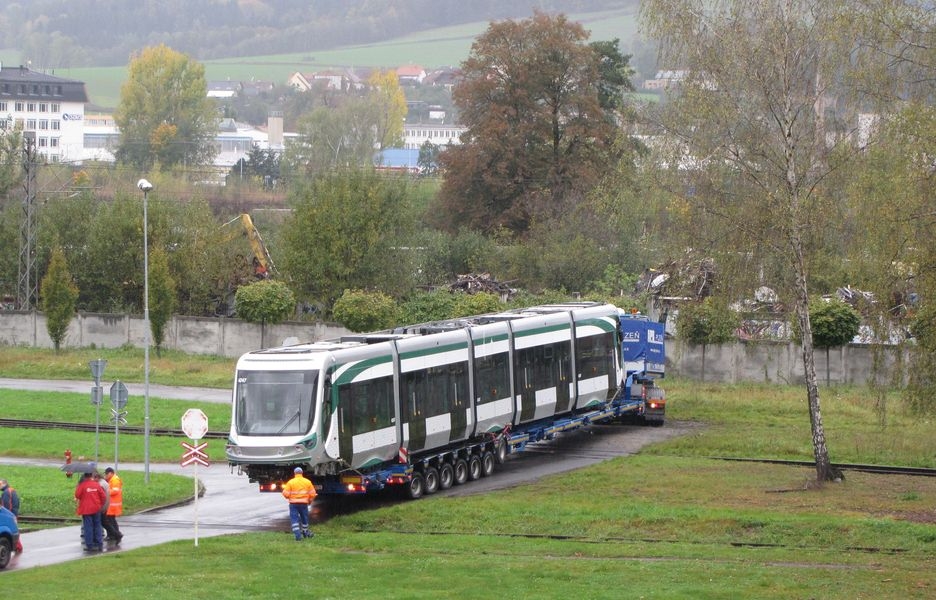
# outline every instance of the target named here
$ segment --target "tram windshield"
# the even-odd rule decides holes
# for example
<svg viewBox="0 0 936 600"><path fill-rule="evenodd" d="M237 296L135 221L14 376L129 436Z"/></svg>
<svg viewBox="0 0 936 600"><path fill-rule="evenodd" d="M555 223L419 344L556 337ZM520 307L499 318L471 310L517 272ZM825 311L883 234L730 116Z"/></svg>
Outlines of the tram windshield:
<svg viewBox="0 0 936 600"><path fill-rule="evenodd" d="M236 417L236 429L239 435L286 436L304 435L310 430L315 413L315 405L314 401L318 371L238 371L235 395Z"/></svg>

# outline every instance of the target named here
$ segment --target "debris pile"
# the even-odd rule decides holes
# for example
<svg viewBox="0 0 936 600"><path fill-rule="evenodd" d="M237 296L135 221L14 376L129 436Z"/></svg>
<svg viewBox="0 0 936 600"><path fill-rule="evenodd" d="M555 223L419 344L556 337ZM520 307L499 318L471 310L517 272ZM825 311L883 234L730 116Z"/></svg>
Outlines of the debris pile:
<svg viewBox="0 0 936 600"><path fill-rule="evenodd" d="M508 300L517 291L504 282L499 282L493 279L489 273L482 273L480 274L470 274L458 275L457 280L449 285L449 291L454 292L463 292L469 294L474 294L483 292L497 295L504 301Z"/></svg>

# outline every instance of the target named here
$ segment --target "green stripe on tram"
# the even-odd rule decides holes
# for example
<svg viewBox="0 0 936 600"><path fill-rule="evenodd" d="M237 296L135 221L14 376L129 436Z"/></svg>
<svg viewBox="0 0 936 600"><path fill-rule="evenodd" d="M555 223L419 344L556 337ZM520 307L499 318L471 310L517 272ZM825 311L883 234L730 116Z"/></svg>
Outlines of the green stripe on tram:
<svg viewBox="0 0 936 600"><path fill-rule="evenodd" d="M349 364L352 365L342 372L338 379L333 382L336 385L343 385L351 382L364 371L375 366L391 362L393 356L388 354L382 356L366 359L352 363L344 363L333 368L336 370Z"/></svg>

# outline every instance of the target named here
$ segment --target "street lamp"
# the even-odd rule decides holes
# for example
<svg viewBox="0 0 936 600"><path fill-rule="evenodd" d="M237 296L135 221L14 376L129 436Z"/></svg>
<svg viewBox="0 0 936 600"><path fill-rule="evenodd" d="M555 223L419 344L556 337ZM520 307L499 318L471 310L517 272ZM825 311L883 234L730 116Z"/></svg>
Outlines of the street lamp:
<svg viewBox="0 0 936 600"><path fill-rule="evenodd" d="M149 451L150 421L149 398L149 356L150 334L149 304L148 291L148 275L147 202L148 192L152 190L154 186L146 179L140 179L136 185L143 193L143 234L144 256L144 324L145 328L144 393L144 482L149 484Z"/></svg>

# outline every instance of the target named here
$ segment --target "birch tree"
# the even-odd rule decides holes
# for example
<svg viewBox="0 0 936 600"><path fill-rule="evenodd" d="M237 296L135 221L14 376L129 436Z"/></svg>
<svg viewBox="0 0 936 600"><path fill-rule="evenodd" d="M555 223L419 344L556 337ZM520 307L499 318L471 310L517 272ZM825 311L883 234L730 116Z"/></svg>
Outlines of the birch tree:
<svg viewBox="0 0 936 600"><path fill-rule="evenodd" d="M644 0L640 17L647 34L660 42L662 68L674 70L680 77L654 120L658 128L658 164L668 165L673 202L683 213L696 250L718 256L720 272L742 279L746 273L766 271L790 306L802 337L803 371L818 481L835 480L840 474L831 465L822 418L809 311L812 275L817 261L840 240L841 208L837 191L824 185L830 175L850 167L860 149L857 110L869 99L865 88L851 85L854 76L879 58L848 1L838 0Z"/></svg>

